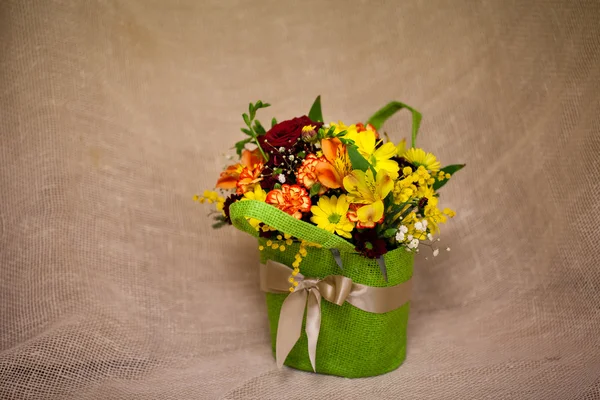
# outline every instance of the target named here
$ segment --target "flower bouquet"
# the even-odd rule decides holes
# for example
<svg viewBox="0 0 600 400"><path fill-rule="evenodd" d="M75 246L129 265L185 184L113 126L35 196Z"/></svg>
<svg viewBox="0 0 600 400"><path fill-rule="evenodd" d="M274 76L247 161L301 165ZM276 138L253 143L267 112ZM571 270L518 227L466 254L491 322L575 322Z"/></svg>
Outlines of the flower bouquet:
<svg viewBox="0 0 600 400"><path fill-rule="evenodd" d="M260 254L260 284L266 296L273 348L278 365L353 378L377 375L396 369L406 358L406 340L413 258L426 245L434 258L439 252L437 245L440 226L456 214L448 208L440 209L438 191L464 164L443 167L434 155L415 146L421 117L418 111L400 102L391 102L362 124L324 123L319 96L307 115L278 123L274 117L268 132L256 118L257 111L270 105L260 101L249 105L249 113L243 113L245 138L234 145L240 161L227 167L217 180L216 187L221 192L207 191L195 201L213 203L216 207L215 228L229 224L258 238ZM403 108L412 113L411 147L403 140L395 145L381 129L386 120Z"/></svg>

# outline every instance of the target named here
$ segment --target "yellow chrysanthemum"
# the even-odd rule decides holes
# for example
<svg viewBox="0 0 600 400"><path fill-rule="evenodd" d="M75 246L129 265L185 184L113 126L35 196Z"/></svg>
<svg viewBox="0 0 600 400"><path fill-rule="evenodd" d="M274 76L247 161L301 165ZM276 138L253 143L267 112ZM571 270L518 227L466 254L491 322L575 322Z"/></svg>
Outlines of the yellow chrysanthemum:
<svg viewBox="0 0 600 400"><path fill-rule="evenodd" d="M324 196L320 198L316 206L312 206L311 209L312 214L311 221L317 225L320 228L332 233L336 233L342 237L351 238L351 232L354 228L354 224L347 219L347 213L349 208L349 204L346 195L340 195L339 199L335 196L328 197Z"/></svg>
<svg viewBox="0 0 600 400"><path fill-rule="evenodd" d="M259 184L255 184L251 189L246 192L241 200L255 200L259 201L264 202L266 198L266 193ZM258 219L252 218L248 218L248 223L256 229L258 229L260 222Z"/></svg>
<svg viewBox="0 0 600 400"><path fill-rule="evenodd" d="M417 166L422 166L428 171L432 171L434 172L439 170L441 166L440 162L436 158L432 153L426 153L423 149L417 148L409 148L403 155L403 157L413 164Z"/></svg>
<svg viewBox="0 0 600 400"><path fill-rule="evenodd" d="M242 200L255 200L263 202L265 202L266 197L267 193L263 190L259 184L255 184L252 188L245 193L244 194L244 198L243 196Z"/></svg>

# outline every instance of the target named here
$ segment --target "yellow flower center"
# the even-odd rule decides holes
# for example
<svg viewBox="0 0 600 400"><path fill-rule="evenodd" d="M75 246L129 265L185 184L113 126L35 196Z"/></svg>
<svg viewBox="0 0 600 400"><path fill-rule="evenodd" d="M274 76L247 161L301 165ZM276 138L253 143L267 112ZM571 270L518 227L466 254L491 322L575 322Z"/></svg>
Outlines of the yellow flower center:
<svg viewBox="0 0 600 400"><path fill-rule="evenodd" d="M315 130L316 126L311 125L307 125L302 128L302 132L310 132L314 130Z"/></svg>
<svg viewBox="0 0 600 400"><path fill-rule="evenodd" d="M337 224L340 220L341 218L342 217L338 214L333 213L328 216L328 221L333 224Z"/></svg>

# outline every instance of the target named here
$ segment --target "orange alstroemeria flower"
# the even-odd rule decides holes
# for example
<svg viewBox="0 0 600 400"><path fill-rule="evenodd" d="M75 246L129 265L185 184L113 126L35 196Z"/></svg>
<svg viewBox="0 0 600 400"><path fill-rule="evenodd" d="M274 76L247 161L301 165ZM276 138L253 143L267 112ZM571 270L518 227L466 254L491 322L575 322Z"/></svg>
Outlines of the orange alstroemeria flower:
<svg viewBox="0 0 600 400"><path fill-rule="evenodd" d="M242 153L241 162L237 164L228 166L225 171L222 172L216 184L216 188L229 189L233 189L235 188L241 173L245 167L252 167L257 164L264 161L258 148L252 151L246 150Z"/></svg>
<svg viewBox="0 0 600 400"><path fill-rule="evenodd" d="M326 161L320 161L316 166L315 170L319 181L327 188L338 188L342 187L344 178L352 172L352 165L347 152L346 146L337 138L331 139L323 139L321 142L321 147Z"/></svg>
<svg viewBox="0 0 600 400"><path fill-rule="evenodd" d="M237 181L236 186L238 194L243 194L252 189L254 184L262 180L263 163L259 162L258 164L254 164L252 167L245 166L242 170Z"/></svg>
<svg viewBox="0 0 600 400"><path fill-rule="evenodd" d="M279 189L274 189L269 192L266 197L265 202L274 206L290 215L291 215L298 219L302 219L302 212L306 212L310 211L311 205L311 201L309 196L307 190L299 185L291 185L285 184Z"/></svg>

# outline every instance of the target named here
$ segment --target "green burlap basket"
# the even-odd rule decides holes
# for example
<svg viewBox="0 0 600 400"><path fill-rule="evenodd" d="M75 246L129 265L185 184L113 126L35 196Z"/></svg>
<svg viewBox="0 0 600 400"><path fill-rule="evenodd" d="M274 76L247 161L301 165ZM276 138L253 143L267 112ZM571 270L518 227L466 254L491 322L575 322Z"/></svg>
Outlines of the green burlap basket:
<svg viewBox="0 0 600 400"><path fill-rule="evenodd" d="M340 306L322 300L321 311L321 326L316 353L316 372L351 378L367 377L387 373L399 367L406 357L406 334L410 302L391 312L380 314L366 312L346 303ZM305 277L323 278L329 275L344 275L361 284L377 287L393 286L411 279L413 266L413 255L403 249L397 249L384 255L389 279L386 283L376 261L361 256L355 252L353 246L342 238L294 218L267 204L256 201L242 201L232 204L230 212L234 226L257 237L257 231L247 222L246 217L255 218L281 231L298 238L320 244L322 248L307 247L308 254L301 263L300 270ZM302 335L286 359L285 365L304 371L312 371L307 348L307 339L303 325ZM277 330L281 306L287 295L266 293L267 308L270 325L273 353L275 353ZM265 246L265 250L261 251L261 263L272 260L291 266L299 247L297 243L287 246L285 251L269 249L265 244L266 239L259 238L259 242ZM338 267L329 248L337 248L341 255L343 270Z"/></svg>

